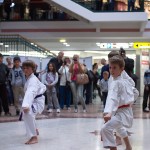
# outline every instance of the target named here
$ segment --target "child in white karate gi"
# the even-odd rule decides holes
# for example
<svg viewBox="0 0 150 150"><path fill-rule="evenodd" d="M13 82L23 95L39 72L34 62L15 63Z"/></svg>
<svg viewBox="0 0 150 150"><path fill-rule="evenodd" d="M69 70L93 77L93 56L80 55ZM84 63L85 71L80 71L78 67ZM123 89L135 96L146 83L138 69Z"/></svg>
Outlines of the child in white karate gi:
<svg viewBox="0 0 150 150"><path fill-rule="evenodd" d="M101 130L101 134L103 142L104 148L110 148L110 150L117 150L116 142L113 133L114 130L116 130L124 140L126 146L126 150L132 150L132 148L128 138L128 134L127 133L126 128L130 128L132 126L133 118L132 108L131 105L133 104L134 100L134 95L133 86L129 81L128 79L124 79L121 74L124 69L125 64L123 59L119 56L113 56L113 57L109 59L109 63L110 73L112 75L112 79L108 93L106 104L104 111L104 117L105 123L102 128Z"/></svg>
<svg viewBox="0 0 150 150"><path fill-rule="evenodd" d="M38 78L34 75L35 63L32 61L28 60L24 62L23 62L22 66L27 80L24 87L25 94L22 105L23 113L23 119L25 123L26 129L27 134L30 139L24 144L34 144L38 142L38 138L37 137L38 133L35 121L35 116L38 114L42 113L43 109L44 111L45 102L45 98L43 95L43 94L46 90L46 86L40 82Z"/></svg>

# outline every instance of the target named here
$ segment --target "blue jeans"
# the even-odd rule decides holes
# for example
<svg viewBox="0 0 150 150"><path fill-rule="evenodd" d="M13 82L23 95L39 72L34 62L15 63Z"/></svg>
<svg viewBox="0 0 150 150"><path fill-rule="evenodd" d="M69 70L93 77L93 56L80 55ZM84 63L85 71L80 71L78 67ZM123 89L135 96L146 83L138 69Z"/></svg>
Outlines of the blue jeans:
<svg viewBox="0 0 150 150"><path fill-rule="evenodd" d="M66 99L66 106L67 108L70 107L71 97L71 89L70 89L65 86L61 86L60 84L59 90L59 94L60 98L59 96L60 100L60 106L63 110L65 101Z"/></svg>

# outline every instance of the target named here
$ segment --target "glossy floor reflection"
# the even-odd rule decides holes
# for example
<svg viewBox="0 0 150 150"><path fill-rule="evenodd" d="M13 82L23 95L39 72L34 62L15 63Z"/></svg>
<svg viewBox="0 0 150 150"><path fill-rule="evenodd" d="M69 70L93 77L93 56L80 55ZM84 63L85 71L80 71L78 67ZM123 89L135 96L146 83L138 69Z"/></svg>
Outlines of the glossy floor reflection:
<svg viewBox="0 0 150 150"><path fill-rule="evenodd" d="M10 106L10 110L13 115L11 117L7 117L1 116L0 119L0 150L103 150L102 141L101 143L99 132L103 123L102 115L103 107L102 103L100 102L99 98L93 100L93 104L87 105L87 113L83 113L80 105L78 113L74 113L73 105L71 108L71 112L65 109L61 111L60 115L55 112L49 115L45 110L42 115L37 116L37 124L39 128L40 134L39 139L39 143L34 145L25 145L26 140L24 124L23 121L21 122L18 121L18 117L15 116L15 111L14 106ZM142 98L139 98L133 106L134 118L135 116L133 127L129 131L133 132L130 138L133 148L133 150L150 150L150 144L149 140L150 136L150 113L142 113ZM118 147L118 150L125 150L124 145Z"/></svg>
<svg viewBox="0 0 150 150"><path fill-rule="evenodd" d="M89 118L58 118L56 119L38 120L37 123L40 133L39 139L39 143L38 143L34 145L25 145L24 142L26 141L24 125L23 122L19 122L3 123L0 124L0 150L103 150L102 146L102 142L100 140L100 136L94 133L99 133L99 131L103 123L103 120L98 118L93 119ZM130 138L133 148L133 150L149 150L150 142L149 143L150 129L149 131L150 124L150 120L148 119L136 119L135 118L133 127L129 130L133 133ZM124 145L118 147L118 150L123 150L125 149Z"/></svg>

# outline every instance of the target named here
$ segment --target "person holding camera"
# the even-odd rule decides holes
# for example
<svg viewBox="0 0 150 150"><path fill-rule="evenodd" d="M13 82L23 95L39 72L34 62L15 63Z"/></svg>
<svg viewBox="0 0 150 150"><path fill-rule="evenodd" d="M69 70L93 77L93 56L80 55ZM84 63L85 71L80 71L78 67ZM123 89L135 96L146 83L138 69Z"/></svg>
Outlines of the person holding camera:
<svg viewBox="0 0 150 150"><path fill-rule="evenodd" d="M73 61L71 65L70 66L69 71L71 74L71 81L70 85L73 96L73 100L75 109L74 112L77 113L78 111L78 107L77 105L80 100L81 103L83 108L83 112L86 112L85 99L84 101L83 92L83 84L78 84L77 81L77 75L80 74L84 73L85 69L84 65L79 62L79 55L75 54L73 57Z"/></svg>
<svg viewBox="0 0 150 150"><path fill-rule="evenodd" d="M58 72L60 75L60 84L59 88L60 104L60 108L63 109L64 107L65 102L66 102L66 106L68 110L70 110L71 94L70 83L71 79L71 75L69 71L70 60L69 57L65 57L62 65L58 71Z"/></svg>

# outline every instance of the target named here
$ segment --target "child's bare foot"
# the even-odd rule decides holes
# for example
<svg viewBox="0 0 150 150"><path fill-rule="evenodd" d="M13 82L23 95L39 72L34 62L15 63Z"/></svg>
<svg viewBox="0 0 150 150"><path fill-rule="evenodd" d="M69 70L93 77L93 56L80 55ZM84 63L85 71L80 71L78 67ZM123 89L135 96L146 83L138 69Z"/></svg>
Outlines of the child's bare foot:
<svg viewBox="0 0 150 150"><path fill-rule="evenodd" d="M37 135L39 135L39 132L37 128L36 131Z"/></svg>
<svg viewBox="0 0 150 150"><path fill-rule="evenodd" d="M37 136L33 136L35 137L30 137L32 138L25 143L26 144L33 144L38 143L38 141Z"/></svg>
<svg viewBox="0 0 150 150"><path fill-rule="evenodd" d="M120 137L116 135L116 144L117 146L122 145L122 142Z"/></svg>

